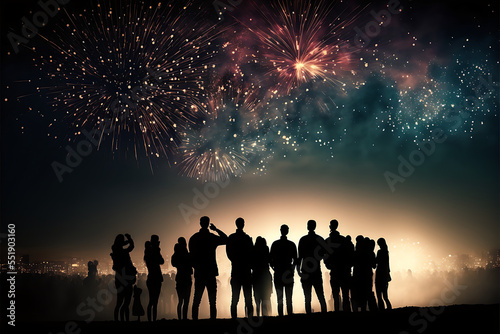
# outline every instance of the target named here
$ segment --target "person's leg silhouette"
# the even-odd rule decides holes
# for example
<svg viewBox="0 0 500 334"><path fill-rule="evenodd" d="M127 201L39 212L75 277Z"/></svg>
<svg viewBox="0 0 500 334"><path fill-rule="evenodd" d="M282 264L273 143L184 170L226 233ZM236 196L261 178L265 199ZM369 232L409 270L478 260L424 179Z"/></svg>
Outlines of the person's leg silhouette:
<svg viewBox="0 0 500 334"><path fill-rule="evenodd" d="M277 297L277 304L278 314L279 316L283 316L283 292L284 286L280 281L276 279L277 278L275 274L275 288Z"/></svg>
<svg viewBox="0 0 500 334"><path fill-rule="evenodd" d="M232 293L231 302L231 310L230 308L232 318L236 318L237 316L237 306L239 301L241 288L242 286L239 280L233 277L230 281L231 289Z"/></svg>
<svg viewBox="0 0 500 334"><path fill-rule="evenodd" d="M351 312L351 306L349 294L349 284L344 282L341 286L342 294L342 307L343 311L347 312Z"/></svg>
<svg viewBox="0 0 500 334"><path fill-rule="evenodd" d="M251 281L252 280L248 279L243 286L243 288L245 303L247 311L247 315L249 318L254 316L253 315L253 311L252 292L252 286Z"/></svg>
<svg viewBox="0 0 500 334"><path fill-rule="evenodd" d="M198 320L198 316L199 308L204 290L205 290L206 283L205 280L200 277L196 277L198 278L195 278L195 282L193 302L192 309L192 316L193 320Z"/></svg>
<svg viewBox="0 0 500 334"><path fill-rule="evenodd" d="M285 292L287 308L287 314L292 316L293 312L292 296L293 290L293 282L292 282L285 285Z"/></svg>
<svg viewBox="0 0 500 334"><path fill-rule="evenodd" d="M305 308L306 314L310 314L311 313L312 285L310 279L311 278L307 278L302 280L302 286L304 294L305 302Z"/></svg>
<svg viewBox="0 0 500 334"><path fill-rule="evenodd" d="M208 296L210 307L210 319L216 319L217 315L216 303L217 289L217 283L215 275L214 277L207 278L207 284L206 284Z"/></svg>
<svg viewBox="0 0 500 334"><path fill-rule="evenodd" d="M325 300L323 284L322 278L323 277L320 276L316 277L314 282L313 285L320 304L321 312L323 313L327 312L326 300Z"/></svg>

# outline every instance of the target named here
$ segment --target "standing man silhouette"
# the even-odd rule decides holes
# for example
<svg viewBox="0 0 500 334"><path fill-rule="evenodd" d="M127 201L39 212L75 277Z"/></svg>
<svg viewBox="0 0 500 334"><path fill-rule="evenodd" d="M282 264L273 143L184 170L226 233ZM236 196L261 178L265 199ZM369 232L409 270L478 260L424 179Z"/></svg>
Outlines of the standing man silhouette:
<svg viewBox="0 0 500 334"><path fill-rule="evenodd" d="M248 317L253 317L252 288L252 270L251 272L252 260L253 242L251 237L246 234L243 230L245 223L243 218L239 218L235 221L237 229L236 232L230 235L227 240L226 251L228 257L232 264L231 277L231 281L230 282L232 291L231 308L231 318L237 318L237 305L239 300L241 288L243 288L246 309Z"/></svg>
<svg viewBox="0 0 500 334"><path fill-rule="evenodd" d="M353 262L354 250L354 246L350 240L343 236L337 231L338 225L338 221L334 219L330 221L330 234L325 243L329 245L334 245L330 253L325 255L324 263L330 271L330 282L334 304L334 311L340 311L340 291L342 291L342 311L351 312L351 306L349 294L351 281L351 269Z"/></svg>
<svg viewBox="0 0 500 334"><path fill-rule="evenodd" d="M226 244L227 240L227 234L216 228L214 224L210 224L210 218L206 216L200 217L200 230L191 237L189 241L189 250L191 254L193 263L195 280L194 289L194 294L192 310L192 319L197 321L198 317L199 307L205 287L207 290L210 307L210 318L215 320L217 315L216 304L217 285L216 276L218 276L218 269L216 259L216 248L220 245ZM209 232L209 225L211 230L215 231L218 235Z"/></svg>
<svg viewBox="0 0 500 334"><path fill-rule="evenodd" d="M305 298L305 309L307 314L311 314L311 303L312 287L314 287L317 296L320 303L322 313L327 312L326 302L324 294L323 283L321 268L321 260L324 255L324 247L321 246L325 243L323 238L315 233L316 225L316 221L310 219L307 223L308 234L302 237L299 242L297 267L298 267Z"/></svg>
<svg viewBox="0 0 500 334"><path fill-rule="evenodd" d="M295 243L287 239L287 235L289 232L289 227L286 225L282 225L280 229L281 234L281 238L273 242L270 253L271 262L270 263L274 271L274 282L277 295L278 309L278 315L283 317L283 288L285 291L287 310L287 314L289 315L293 314L292 297L294 281L294 272L297 265L297 249Z"/></svg>

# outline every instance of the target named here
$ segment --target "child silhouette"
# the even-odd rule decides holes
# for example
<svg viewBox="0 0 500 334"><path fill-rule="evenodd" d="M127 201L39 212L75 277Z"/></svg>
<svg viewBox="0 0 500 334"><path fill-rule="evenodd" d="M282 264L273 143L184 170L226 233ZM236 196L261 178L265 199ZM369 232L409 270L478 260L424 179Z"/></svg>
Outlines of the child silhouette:
<svg viewBox="0 0 500 334"><path fill-rule="evenodd" d="M135 285L134 287L134 291L133 296L134 298L132 310L132 315L134 316L138 316L138 320L140 323L140 317L144 315L145 313L144 309L141 303L141 297L142 289Z"/></svg>

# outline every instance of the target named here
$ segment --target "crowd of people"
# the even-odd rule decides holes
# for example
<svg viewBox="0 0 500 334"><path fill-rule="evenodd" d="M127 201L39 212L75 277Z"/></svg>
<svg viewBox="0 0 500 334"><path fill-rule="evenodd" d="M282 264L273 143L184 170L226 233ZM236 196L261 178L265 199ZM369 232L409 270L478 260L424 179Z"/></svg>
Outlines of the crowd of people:
<svg viewBox="0 0 500 334"><path fill-rule="evenodd" d="M287 238L290 229L286 224L280 227L281 237L269 247L264 237L258 236L254 244L252 238L244 232L245 222L243 218L236 219L236 232L228 236L211 223L209 216L200 217L200 230L187 241L184 237L179 238L170 262L177 270L175 278L178 299L177 314L179 319L187 319L194 275L194 293L191 316L197 321L203 293L207 290L211 319L217 318L217 278L219 274L216 258L217 246L226 245L226 254L231 263L231 317L236 318L240 295L243 290L246 317L253 317L255 303L257 316L271 316L271 298L273 283L276 292L278 316L284 315L284 299L288 316L293 313L292 299L295 271L299 275L304 294L306 313L312 313L311 300L313 287L319 301L321 312L327 312L321 267L321 260L330 272L330 282L335 311L359 311L392 309L388 296L388 285L391 280L388 248L384 238L377 239L379 249L375 255L376 241L361 235L357 236L354 245L350 236L343 236L337 231L338 220L330 220L330 235L325 239L315 233L316 223L313 219L307 222L308 234L302 237L297 245ZM117 301L114 311L114 319L128 321L130 304L134 294L133 315L140 317L146 313L148 321L155 321L157 317L157 306L163 279L160 266L165 263L161 253L159 237L154 234L145 244L144 259L148 272L146 284L150 298L145 313L140 302L141 289L135 285L137 271L130 258L130 253L134 248L134 242L129 234L118 234L115 239L111 252L117 295ZM376 298L373 289L373 272L374 268Z"/></svg>

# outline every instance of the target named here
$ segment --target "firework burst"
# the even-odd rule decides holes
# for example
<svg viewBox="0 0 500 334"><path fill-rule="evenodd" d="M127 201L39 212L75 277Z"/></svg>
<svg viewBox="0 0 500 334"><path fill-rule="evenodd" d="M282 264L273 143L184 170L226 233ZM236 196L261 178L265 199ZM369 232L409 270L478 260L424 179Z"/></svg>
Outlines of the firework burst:
<svg viewBox="0 0 500 334"><path fill-rule="evenodd" d="M222 87L217 88L216 92L209 96L206 103L201 104L206 116L200 126L194 126L184 133L184 137L180 147L181 157L180 166L182 175L198 179L205 182L225 180L232 176L239 176L246 172L253 159L260 153L266 151L265 145L261 144L259 129L261 122L256 110L259 104L256 94L249 90Z"/></svg>
<svg viewBox="0 0 500 334"><path fill-rule="evenodd" d="M355 15L349 20L342 20L339 15L333 21L328 19L331 14L333 7L332 3L321 1L306 1L296 0L292 1L280 0L275 3L271 3L270 10L262 9L258 10L262 18L263 24L255 24L252 20L244 23L259 41L264 64L267 69L267 75L275 81L275 86L272 90L274 94L285 95L306 82L319 81L343 85L337 77L340 72L349 71L349 66L351 54L347 41L342 38L342 31L355 19Z"/></svg>
<svg viewBox="0 0 500 334"><path fill-rule="evenodd" d="M199 118L196 107L205 95L204 78L214 66L212 44L218 33L215 26L204 21L198 22L200 11L189 1L180 7L171 2L164 4L160 3L150 6L142 2L114 2L115 6L100 1L97 7L77 15L67 13L62 23L50 34L43 37L51 47L50 55L40 54L36 62L40 69L49 74L50 84L40 87L40 92L50 97L54 107L64 108L77 136L82 128L98 130L101 141L106 134L112 137L113 150L117 148L120 141L127 139L133 142L136 158L139 150L150 156L172 156L176 151L180 141L179 132Z"/></svg>

